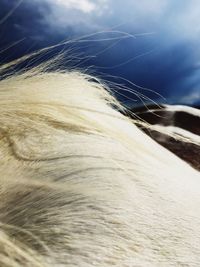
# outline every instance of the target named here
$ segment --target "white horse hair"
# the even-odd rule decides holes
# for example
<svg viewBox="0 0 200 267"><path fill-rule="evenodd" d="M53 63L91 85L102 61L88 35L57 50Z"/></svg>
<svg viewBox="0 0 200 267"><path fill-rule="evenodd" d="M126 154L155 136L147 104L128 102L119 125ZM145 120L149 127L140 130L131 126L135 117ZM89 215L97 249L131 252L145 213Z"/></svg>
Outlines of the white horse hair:
<svg viewBox="0 0 200 267"><path fill-rule="evenodd" d="M200 258L200 175L193 168L159 145L137 128L131 120L118 111L121 107L104 85L88 75L73 71L69 72L44 72L36 69L8 76L0 81L0 172L1 176L0 195L0 266L5 267L49 267L74 266L83 267L167 267L171 266L190 267L199 266Z"/></svg>

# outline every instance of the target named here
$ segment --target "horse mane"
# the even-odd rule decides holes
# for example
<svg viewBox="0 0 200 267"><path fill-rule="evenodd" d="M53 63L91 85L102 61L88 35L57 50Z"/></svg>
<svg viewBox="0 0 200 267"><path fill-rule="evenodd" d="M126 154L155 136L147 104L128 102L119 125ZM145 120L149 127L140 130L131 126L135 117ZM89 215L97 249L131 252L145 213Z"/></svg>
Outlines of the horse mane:
<svg viewBox="0 0 200 267"><path fill-rule="evenodd" d="M46 70L42 65L22 71L13 71L8 75L7 69L15 66L16 62L1 67L2 79L0 83L0 171L1 175L0 198L0 265L5 267L24 266L105 266L198 266L200 258L199 239L200 176L198 172L173 154L155 142L138 128L131 119L123 114L127 111L115 98L107 85L95 77L76 71Z"/></svg>

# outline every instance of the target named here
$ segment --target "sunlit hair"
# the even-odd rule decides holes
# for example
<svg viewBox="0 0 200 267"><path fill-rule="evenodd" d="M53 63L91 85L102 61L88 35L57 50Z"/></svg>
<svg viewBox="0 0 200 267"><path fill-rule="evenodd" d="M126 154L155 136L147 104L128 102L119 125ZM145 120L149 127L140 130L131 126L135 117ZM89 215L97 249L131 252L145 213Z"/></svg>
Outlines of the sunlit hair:
<svg viewBox="0 0 200 267"><path fill-rule="evenodd" d="M8 267L23 266L60 266L101 266L105 267L116 266L120 267L137 266L148 267L163 266L199 266L200 256L200 176L193 168L159 145L137 128L133 122L123 114L127 111L112 95L107 85L92 76L75 71L59 71L56 67L51 71L48 67L52 62L18 71L15 66L28 58L1 66L0 97L0 169L1 173L0 198L0 266Z"/></svg>

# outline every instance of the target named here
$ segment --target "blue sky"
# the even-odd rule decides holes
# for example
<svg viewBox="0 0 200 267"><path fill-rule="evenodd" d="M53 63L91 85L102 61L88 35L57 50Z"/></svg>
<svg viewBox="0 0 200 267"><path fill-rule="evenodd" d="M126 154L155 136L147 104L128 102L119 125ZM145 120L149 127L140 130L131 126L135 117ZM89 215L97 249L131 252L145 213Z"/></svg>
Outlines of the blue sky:
<svg viewBox="0 0 200 267"><path fill-rule="evenodd" d="M85 68L92 66L95 73L109 80L124 84L136 90L135 84L155 91L163 95L168 103L183 103L191 105L200 104L200 2L196 0L150 0L54 0L0 0L0 57L1 61L6 61L36 49L58 43L63 40L78 38L77 43L68 44L65 48L69 53L70 62L74 62L71 58L76 55L83 59L79 64L75 61L74 66ZM141 93L158 101L157 95L146 90L136 89ZM128 96L133 98L133 104L137 99L133 94ZM93 33L97 33L87 37L85 36ZM4 49L12 45L10 49ZM110 78L116 76L121 78Z"/></svg>

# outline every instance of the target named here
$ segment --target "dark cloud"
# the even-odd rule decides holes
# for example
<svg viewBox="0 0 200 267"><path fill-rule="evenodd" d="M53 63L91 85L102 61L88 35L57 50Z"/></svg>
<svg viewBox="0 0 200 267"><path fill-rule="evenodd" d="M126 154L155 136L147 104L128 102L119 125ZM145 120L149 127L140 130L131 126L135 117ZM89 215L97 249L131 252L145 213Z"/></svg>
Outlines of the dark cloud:
<svg viewBox="0 0 200 267"><path fill-rule="evenodd" d="M13 12L0 26L0 59L4 62L21 56L32 51L49 45L53 43L57 43L59 40L59 36L52 36L48 30L48 26L44 18L44 14L50 12L50 8L48 2L44 1L32 1L28 0L22 2ZM1 0L0 5L0 19L2 19L16 6L19 1L15 0L7 1L9 0Z"/></svg>

